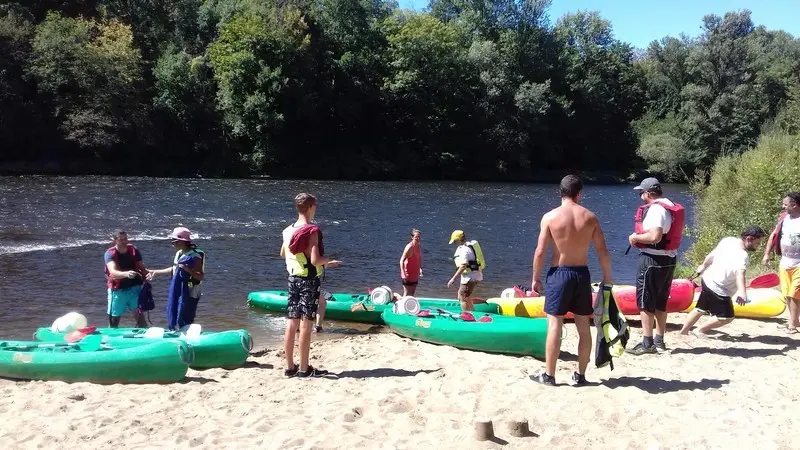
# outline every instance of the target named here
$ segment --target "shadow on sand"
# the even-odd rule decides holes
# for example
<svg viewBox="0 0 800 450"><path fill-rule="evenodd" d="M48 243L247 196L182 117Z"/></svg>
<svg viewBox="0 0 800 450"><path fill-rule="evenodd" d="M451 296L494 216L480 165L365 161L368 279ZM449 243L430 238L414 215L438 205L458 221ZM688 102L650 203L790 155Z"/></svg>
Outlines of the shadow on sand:
<svg viewBox="0 0 800 450"><path fill-rule="evenodd" d="M602 385L612 389L623 387L635 387L643 391L653 394L694 390L699 390L718 389L722 386L730 383L730 380L710 379L704 379L698 381L665 380L660 378L634 377L623 376L618 378L611 378L603 382Z"/></svg>
<svg viewBox="0 0 800 450"><path fill-rule="evenodd" d="M440 369L418 370L410 371L402 369L382 368L377 369L355 370L341 372L336 376L339 378L374 378L397 377L412 377L422 373L431 373L439 371Z"/></svg>

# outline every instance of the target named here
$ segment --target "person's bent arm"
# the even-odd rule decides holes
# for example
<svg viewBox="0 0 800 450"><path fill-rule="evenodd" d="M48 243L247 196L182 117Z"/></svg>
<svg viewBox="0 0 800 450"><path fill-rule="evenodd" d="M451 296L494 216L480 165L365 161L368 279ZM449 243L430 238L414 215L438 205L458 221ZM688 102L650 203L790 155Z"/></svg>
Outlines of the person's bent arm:
<svg viewBox="0 0 800 450"><path fill-rule="evenodd" d="M319 244L318 233L314 232L309 239L310 259L312 265L317 266L323 265L330 268L335 268L339 266L339 261L329 259L329 258L320 255L319 248Z"/></svg>
<svg viewBox="0 0 800 450"><path fill-rule="evenodd" d="M747 297L746 292L745 269L741 269L736 272L736 279L737 291L733 299L741 304L747 303L746 302Z"/></svg>
<svg viewBox="0 0 800 450"><path fill-rule="evenodd" d="M200 281L204 281L203 261L203 257L197 257L199 260L198 268L194 269L185 264L179 264L180 268L188 273L194 278Z"/></svg>
<svg viewBox="0 0 800 450"><path fill-rule="evenodd" d="M659 227L650 228L647 232L640 234L635 233L631 235L631 243L651 244L655 244L661 241L663 234L663 228Z"/></svg>
<svg viewBox="0 0 800 450"><path fill-rule="evenodd" d="M117 270L117 266L115 261L110 261L106 265L110 274L112 278L117 279L133 278L139 274L135 270L126 271L121 271Z"/></svg>
<svg viewBox="0 0 800 450"><path fill-rule="evenodd" d="M602 283L604 284L612 282L611 271L611 264L610 255L607 248L605 237L598 219L595 216L594 220L596 224L592 237L593 242L603 274L603 278Z"/></svg>
<svg viewBox="0 0 800 450"><path fill-rule="evenodd" d="M714 258L714 253L713 251L707 255L701 264L696 270L696 272L699 276L703 272L712 264L713 264Z"/></svg>
<svg viewBox="0 0 800 450"><path fill-rule="evenodd" d="M765 251L761 262L765 265L769 262L770 258L770 254L775 250L773 244L774 239L776 234L775 228L770 234L766 242L765 247Z"/></svg>
<svg viewBox="0 0 800 450"><path fill-rule="evenodd" d="M547 213L542 219L540 225L540 230L532 264L532 290L541 295L541 270L545 263L547 251L551 238L551 234L549 228L549 219Z"/></svg>
<svg viewBox="0 0 800 450"><path fill-rule="evenodd" d="M411 244L407 244L407 246L405 247L400 259L400 269L402 276L402 278L407 278L408 276L404 267L404 263L407 258L407 257L410 247Z"/></svg>

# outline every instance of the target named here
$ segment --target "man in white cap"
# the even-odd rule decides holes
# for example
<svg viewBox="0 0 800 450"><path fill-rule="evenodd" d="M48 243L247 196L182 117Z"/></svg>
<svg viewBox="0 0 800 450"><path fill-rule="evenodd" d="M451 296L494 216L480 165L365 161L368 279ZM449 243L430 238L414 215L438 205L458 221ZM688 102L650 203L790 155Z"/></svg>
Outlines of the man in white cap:
<svg viewBox="0 0 800 450"><path fill-rule="evenodd" d="M199 249L192 243L190 230L184 227L176 227L169 236L176 251L172 267L150 271L149 279L156 275L162 274L166 275L179 276L181 285L179 290L171 286L167 307L168 329L179 329L194 322L198 303L202 293L202 283L204 279L205 259L205 252ZM173 282L179 281L173 278Z"/></svg>
<svg viewBox="0 0 800 450"><path fill-rule="evenodd" d="M637 306L640 312L643 336L642 342L625 351L634 355L650 354L668 350L664 341L667 315L667 301L669 297L677 260L677 252L679 248L684 225L685 210L683 206L663 197L662 187L658 179L651 177L643 180L634 190L638 191L643 204L638 208L634 222L634 232L629 237L630 246L640 248L639 263L636 282ZM655 336L652 334L655 326Z"/></svg>
<svg viewBox="0 0 800 450"><path fill-rule="evenodd" d="M474 240L467 241L463 230L456 230L452 232L449 244L457 244L458 246L453 257L457 270L448 282L448 287L451 287L460 275L460 286L458 292L458 297L462 310L467 311L474 310L474 303L471 297L475 287L479 282L483 281L483 271L486 265L482 250L478 242Z"/></svg>

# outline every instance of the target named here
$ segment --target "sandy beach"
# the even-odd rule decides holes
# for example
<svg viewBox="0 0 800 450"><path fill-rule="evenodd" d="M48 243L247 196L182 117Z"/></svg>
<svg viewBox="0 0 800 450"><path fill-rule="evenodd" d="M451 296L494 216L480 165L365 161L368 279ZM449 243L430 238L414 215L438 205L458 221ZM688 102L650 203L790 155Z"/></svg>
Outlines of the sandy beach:
<svg viewBox="0 0 800 450"><path fill-rule="evenodd" d="M635 357L627 354L617 361L616 370L588 368L587 377L595 385L577 388L569 385L577 351L577 336L573 324L568 324L555 387L542 386L528 379L545 364L537 359L488 354L433 345L398 337L383 327L375 327L365 334L312 343L312 364L338 374L338 378L302 379L283 377L283 351L275 347L254 349L246 367L234 370L189 371L187 381L170 385L101 385L55 382L19 382L0 380L0 408L3 412L0 440L12 448L227 448L293 448L316 449L353 448L578 448L734 448L787 449L800 447L797 415L800 393L797 383L800 338L778 331L775 321L737 320L712 340L677 335L686 314L671 314L667 342L671 353ZM472 435L475 419L492 419L496 440L477 442ZM506 421L526 418L532 433L529 437L511 437ZM634 327L632 339L636 342L641 332Z"/></svg>

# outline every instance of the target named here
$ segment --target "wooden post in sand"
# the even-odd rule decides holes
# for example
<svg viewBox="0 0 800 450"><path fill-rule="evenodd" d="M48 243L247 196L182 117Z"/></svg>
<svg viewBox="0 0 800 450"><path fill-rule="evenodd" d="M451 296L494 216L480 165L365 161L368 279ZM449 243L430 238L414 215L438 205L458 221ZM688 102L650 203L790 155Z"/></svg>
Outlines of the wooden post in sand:
<svg viewBox="0 0 800 450"><path fill-rule="evenodd" d="M474 426L475 428L475 439L479 441L485 441L494 438L493 424L491 420L485 418L481 418L476 421Z"/></svg>
<svg viewBox="0 0 800 450"><path fill-rule="evenodd" d="M518 419L509 421L508 424L509 433L513 436L518 437L526 437L530 435L529 425L527 420L523 418L522 419L518 418Z"/></svg>

